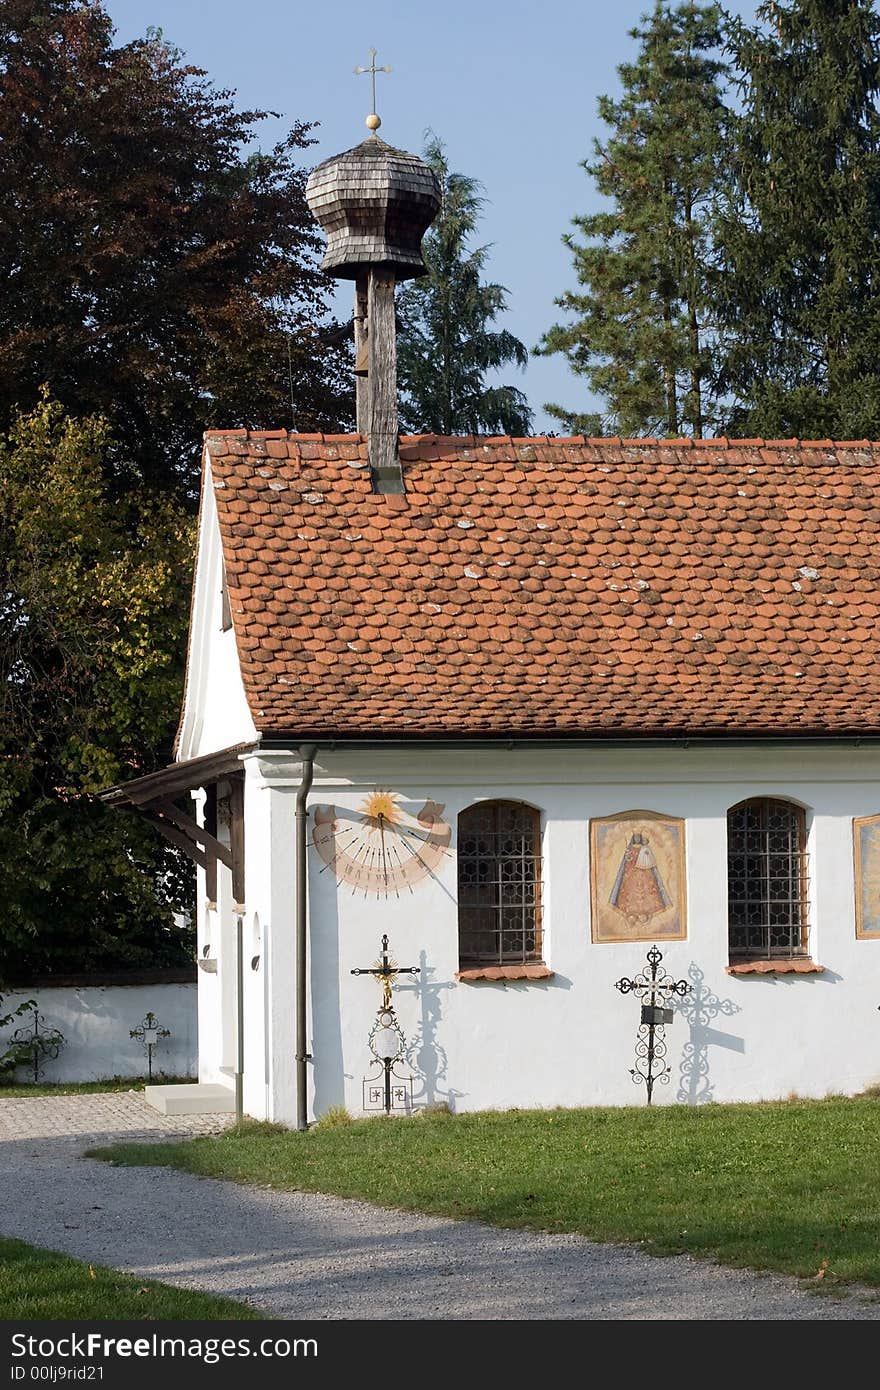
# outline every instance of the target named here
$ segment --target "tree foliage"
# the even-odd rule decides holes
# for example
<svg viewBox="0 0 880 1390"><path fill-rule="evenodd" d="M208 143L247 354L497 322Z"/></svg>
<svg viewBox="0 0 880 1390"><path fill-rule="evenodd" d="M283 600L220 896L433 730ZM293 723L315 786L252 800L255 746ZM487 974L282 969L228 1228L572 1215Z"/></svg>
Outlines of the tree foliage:
<svg viewBox="0 0 880 1390"><path fill-rule="evenodd" d="M880 114L880 20L870 0L779 0L759 6L756 27L731 20L730 50L741 77L742 110L736 125L732 164L732 193L719 227L722 268L720 304L727 343L725 385L735 399L729 423L733 432L785 437L880 437Z"/></svg>
<svg viewBox="0 0 880 1390"><path fill-rule="evenodd" d="M573 219L577 232L565 235L581 290L562 294L556 302L572 319L549 329L537 351L542 354L564 353L572 367L607 404L607 417L548 405L547 409L569 429L625 434L702 435L710 430L719 408L712 386L716 365L712 283L712 218L714 201L723 178L727 114L722 98L721 9L689 3L672 8L658 0L654 10L631 34L641 44L634 62L620 65L621 98L599 97L599 114L611 132L606 140L594 142L594 160L582 164L611 208Z"/></svg>
<svg viewBox="0 0 880 1390"><path fill-rule="evenodd" d="M327 318L328 284L315 263L320 240L305 203L302 152L312 143L303 122L269 153L254 149L255 128L267 112L236 110L232 93L215 88L201 69L187 64L159 33L116 47L110 18L98 0L2 0L0 7L0 306L0 428L6 428L18 409L31 410L43 382L73 416L101 414L113 427L110 468L133 460L147 481L192 492L200 436L206 427L277 426L290 420L291 384L299 430L335 428L350 421L352 408L347 350L337 325Z"/></svg>
<svg viewBox="0 0 880 1390"><path fill-rule="evenodd" d="M0 978L20 977L25 965L37 971L85 970L91 966L179 964L188 958L189 939L174 928L171 909L181 905L178 861L146 826L105 808L87 794L124 776L152 770L167 760L179 698L193 525L163 492L147 490L111 498L105 471L111 439L104 421L69 419L59 405L44 398L31 414L19 418L0 444L0 887L4 909L0 946Z"/></svg>
<svg viewBox="0 0 880 1390"><path fill-rule="evenodd" d="M525 395L513 385L487 385L487 374L513 363L525 368L528 358L527 348L510 332L489 327L506 309L508 291L501 285L482 281L490 246L469 249L468 242L476 229L483 201L477 180L450 171L441 140L431 135L422 155L441 181L442 207L422 244L429 275L411 282L398 294L398 370L401 393L401 416L407 429L448 435L490 433L529 434L532 418Z"/></svg>

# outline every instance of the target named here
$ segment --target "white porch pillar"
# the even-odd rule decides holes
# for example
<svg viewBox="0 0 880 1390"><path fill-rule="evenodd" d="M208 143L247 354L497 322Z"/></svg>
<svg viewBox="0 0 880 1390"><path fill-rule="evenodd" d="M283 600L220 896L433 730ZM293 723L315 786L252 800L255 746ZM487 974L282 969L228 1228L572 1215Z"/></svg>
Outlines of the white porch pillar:
<svg viewBox="0 0 880 1390"><path fill-rule="evenodd" d="M296 1086L295 1041L296 1019L295 900L296 855L295 803L302 772L299 753L280 751L269 753L258 751L245 757L245 847L247 914L245 921L245 1068L244 1107L247 1114L291 1126L296 1122ZM256 971L250 965L258 945L260 960Z"/></svg>

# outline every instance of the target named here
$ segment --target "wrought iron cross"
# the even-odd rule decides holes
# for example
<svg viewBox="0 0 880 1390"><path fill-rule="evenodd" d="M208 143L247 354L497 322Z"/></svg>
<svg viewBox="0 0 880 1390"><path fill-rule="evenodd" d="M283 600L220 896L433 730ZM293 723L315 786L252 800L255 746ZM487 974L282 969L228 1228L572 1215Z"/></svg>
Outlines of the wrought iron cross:
<svg viewBox="0 0 880 1390"><path fill-rule="evenodd" d="M355 968L351 970L352 975L358 976L370 974L381 981L383 992L382 1009L387 1010L393 1008L391 991L393 982L399 974L406 973L415 974L420 972L420 967L399 967L390 957L388 953L388 937L385 933L382 938L382 952L381 959L374 966L367 968Z"/></svg>
<svg viewBox="0 0 880 1390"><path fill-rule="evenodd" d="M636 1065L630 1072L634 1083L645 1082L647 1090L647 1104L651 1104L654 1083L666 1084L669 1080L670 1069L666 1062L665 1026L672 1023L674 1015L667 1002L672 995L683 996L691 991L691 986L684 980L675 981L667 974L659 974L658 968L664 956L655 945L646 954L651 973L644 971L630 979L624 977L614 984L622 994L633 993L642 1000L641 1017L636 1046Z"/></svg>
<svg viewBox="0 0 880 1390"><path fill-rule="evenodd" d="M31 1020L29 1025L23 1025L12 1034L12 1043L18 1058L33 1067L34 1081L37 1084L45 1060L55 1060L66 1042L64 1036L58 1029L46 1025L44 1017L34 1006L31 1012Z"/></svg>
<svg viewBox="0 0 880 1390"><path fill-rule="evenodd" d="M400 967L390 958L388 950L388 937L385 933L382 938L382 952L380 960L372 967L352 968L351 975L372 975L382 984L382 999L368 1038L368 1046L374 1059L372 1066L379 1065L379 1077L364 1078L364 1108L384 1108L386 1114L390 1114L394 1105L392 1089L392 1076L395 1065L403 1055L406 1045L406 1040L396 1016L392 1001L392 984L399 974L418 974L422 967ZM395 1073L403 1084L397 1086L402 1101L408 1086L411 1102L411 1083ZM372 1099L374 1090L378 1104L374 1106ZM368 1093L371 1099L368 1105Z"/></svg>
<svg viewBox="0 0 880 1390"><path fill-rule="evenodd" d="M371 75L371 96L372 102L371 113L376 115L376 98L375 77L377 72L389 74L393 71L390 66L376 66L375 61L377 50L371 47L369 51L371 62L369 66L355 66L353 70L356 75L368 73Z"/></svg>
<svg viewBox="0 0 880 1390"><path fill-rule="evenodd" d="M152 1072L153 1052L158 1043L159 1039L171 1036L170 1030L159 1025L157 1017L149 1010L145 1017L137 1027L130 1030L130 1037L138 1039L142 1042L147 1053L148 1065L148 1080L152 1082Z"/></svg>

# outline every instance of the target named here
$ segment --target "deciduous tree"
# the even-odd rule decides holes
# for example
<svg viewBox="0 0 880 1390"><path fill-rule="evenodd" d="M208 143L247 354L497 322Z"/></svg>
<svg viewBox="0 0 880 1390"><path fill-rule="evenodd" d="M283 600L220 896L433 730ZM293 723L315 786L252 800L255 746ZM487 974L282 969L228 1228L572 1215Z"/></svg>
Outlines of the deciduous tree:
<svg viewBox="0 0 880 1390"><path fill-rule="evenodd" d="M336 428L350 420L353 406L346 344L327 312L328 284L317 268L318 234L305 203L303 155L310 143L308 123L296 122L287 138L267 152L253 147L263 111L237 109L231 92L219 90L157 32L124 46L115 46L111 19L98 0L3 0L0 12L0 428L5 428L17 409L31 410L43 382L73 415L101 414L113 427L108 466L123 469L131 460L147 480L194 496L200 437L205 427L277 426L291 423L291 383L298 429Z"/></svg>
<svg viewBox="0 0 880 1390"><path fill-rule="evenodd" d="M177 964L188 958L189 938L174 927L173 910L188 901L178 861L144 824L105 809L88 794L127 775L160 767L168 757L178 707L194 524L159 490L112 498L105 473L111 442L105 422L66 418L61 407L44 398L32 413L18 419L0 445L0 899L4 904L0 941L0 978L22 977L23 971L85 970L91 966Z"/></svg>

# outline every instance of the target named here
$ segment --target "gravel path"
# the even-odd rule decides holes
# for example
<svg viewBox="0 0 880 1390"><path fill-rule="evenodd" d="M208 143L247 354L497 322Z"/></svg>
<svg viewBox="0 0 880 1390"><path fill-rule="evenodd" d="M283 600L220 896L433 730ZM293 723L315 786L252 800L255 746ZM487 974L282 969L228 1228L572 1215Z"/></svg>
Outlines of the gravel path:
<svg viewBox="0 0 880 1390"><path fill-rule="evenodd" d="M80 1156L91 1145L136 1138L155 1140L216 1131L229 1122L224 1116L162 1118L133 1092L0 1100L0 1233L117 1268L240 1299L271 1315L301 1319L839 1320L880 1320L880 1304L867 1293L820 1297L790 1279L719 1268L687 1257L655 1258L632 1246L599 1245L575 1236L523 1233L378 1208L345 1199L240 1186L163 1169L119 1168Z"/></svg>

